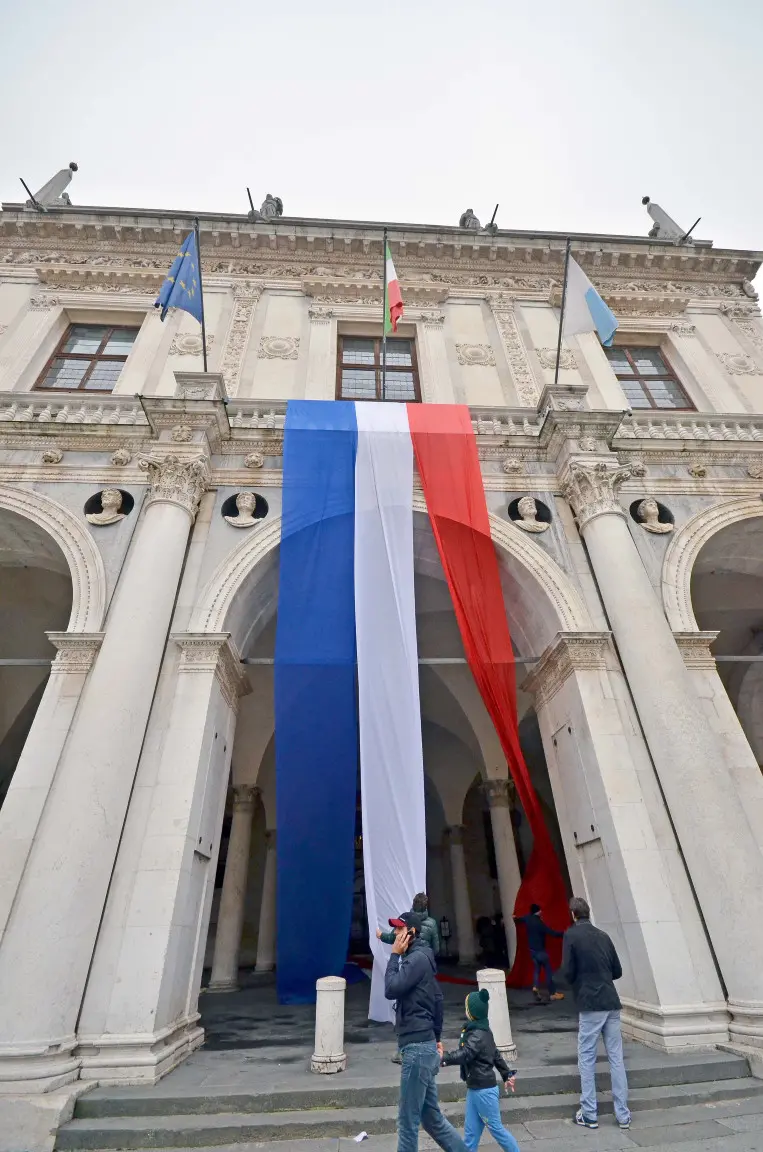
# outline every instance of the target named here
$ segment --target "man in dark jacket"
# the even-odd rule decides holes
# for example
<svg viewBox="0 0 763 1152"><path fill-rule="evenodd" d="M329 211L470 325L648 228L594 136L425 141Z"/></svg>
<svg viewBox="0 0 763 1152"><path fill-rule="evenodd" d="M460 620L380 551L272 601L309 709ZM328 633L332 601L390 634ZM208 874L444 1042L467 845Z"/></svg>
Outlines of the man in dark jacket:
<svg viewBox="0 0 763 1152"><path fill-rule="evenodd" d="M622 968L614 944L608 935L590 924L590 908L585 900L575 897L569 903L574 923L564 936L562 971L565 979L572 989L579 1013L578 1062L581 1081L581 1102L575 1120L578 1125L588 1128L598 1128L595 1068L598 1039L602 1034L610 1067L613 1099L616 1118L621 1129L630 1128L631 1116L628 1107L628 1085L624 1064L620 1014L621 1004L614 982L622 976Z"/></svg>
<svg viewBox="0 0 763 1152"><path fill-rule="evenodd" d="M411 911L422 916L422 926L420 936L421 940L430 947L436 959L440 950L438 925L435 919L429 914L428 895L422 892L416 894L413 898ZM378 928L376 935L382 942L390 945L395 941L395 931L385 932Z"/></svg>
<svg viewBox="0 0 763 1152"><path fill-rule="evenodd" d="M551 928L544 923L540 906L534 902L530 908L529 914L514 919L524 924L526 930L528 945L533 963L533 990L537 998L540 994L541 971L544 970L549 993L551 1000L560 1000L564 998L563 993L557 992L555 988L551 963L546 944L547 936L560 938L565 934Z"/></svg>
<svg viewBox="0 0 763 1152"><path fill-rule="evenodd" d="M398 1152L417 1152L419 1127L423 1126L425 1130L445 1152L466 1152L466 1146L457 1132L441 1113L438 1101L436 1078L443 1052L441 1037L443 1017L443 998L435 977L436 968L433 953L420 939L422 918L420 914L407 912L389 921L396 934L385 975L385 994L387 999L396 1001L396 1027L398 1044L402 1057L398 1127Z"/></svg>

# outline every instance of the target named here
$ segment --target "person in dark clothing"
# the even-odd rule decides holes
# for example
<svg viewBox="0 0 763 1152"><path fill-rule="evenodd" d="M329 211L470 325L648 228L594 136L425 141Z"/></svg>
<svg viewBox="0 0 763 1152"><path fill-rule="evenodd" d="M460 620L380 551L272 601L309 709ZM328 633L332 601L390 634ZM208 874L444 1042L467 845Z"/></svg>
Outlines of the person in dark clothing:
<svg viewBox="0 0 763 1152"><path fill-rule="evenodd" d="M562 972L573 992L579 1014L578 1063L581 1081L581 1101L575 1120L578 1125L588 1128L598 1128L595 1077L596 1054L599 1036L603 1037L610 1068L615 1115L621 1130L630 1128L631 1116L628 1106L628 1085L624 1063L620 1014L621 1004L614 982L622 977L622 967L614 945L609 935L590 924L590 909L586 901L580 898L572 898L570 908L574 923L564 936Z"/></svg>
<svg viewBox="0 0 763 1152"><path fill-rule="evenodd" d="M429 915L428 898L427 893L417 893L413 898L411 911L420 915L422 919L420 938L423 943L430 947L436 960L440 948L437 922ZM377 927L376 937L386 944L393 944L395 939L395 931L383 932ZM402 1058L399 1051L392 1056L392 1063L402 1064Z"/></svg>
<svg viewBox="0 0 763 1152"><path fill-rule="evenodd" d="M551 928L544 923L540 905L532 903L529 914L514 918L525 925L530 953L533 963L533 992L538 996L541 979L541 971L545 970L546 982L551 999L560 1000L564 998L564 994L556 991L551 963L546 946L546 936L561 938L565 934Z"/></svg>
<svg viewBox="0 0 763 1152"><path fill-rule="evenodd" d="M436 969L433 951L420 940L423 917L418 913L406 912L388 922L397 932L385 974L385 997L395 1002L397 1040L402 1056L398 1126L398 1152L417 1152L420 1125L447 1152L465 1152L466 1146L456 1130L445 1118L439 1108L436 1079L443 1051L441 1040L443 1017L443 998L435 977Z"/></svg>
<svg viewBox="0 0 763 1152"><path fill-rule="evenodd" d="M496 1045L488 1020L489 991L484 989L467 995L465 1003L466 1022L462 1030L458 1049L444 1053L442 1065L459 1065L461 1078L467 1085L466 1113L464 1141L470 1152L476 1152L482 1134L486 1126L504 1152L519 1152L518 1143L501 1122L499 1095L495 1073L497 1069L508 1091L514 1089L516 1070L510 1069Z"/></svg>

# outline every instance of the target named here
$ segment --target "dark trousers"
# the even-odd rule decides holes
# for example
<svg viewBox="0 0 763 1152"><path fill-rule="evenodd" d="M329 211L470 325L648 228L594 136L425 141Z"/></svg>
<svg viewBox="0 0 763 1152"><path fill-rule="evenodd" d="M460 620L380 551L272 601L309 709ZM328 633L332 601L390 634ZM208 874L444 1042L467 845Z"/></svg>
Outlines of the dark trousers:
<svg viewBox="0 0 763 1152"><path fill-rule="evenodd" d="M555 991L555 987L550 959L546 951L531 952L533 964L533 987L540 987L541 969L545 969L547 984L549 993L553 994Z"/></svg>

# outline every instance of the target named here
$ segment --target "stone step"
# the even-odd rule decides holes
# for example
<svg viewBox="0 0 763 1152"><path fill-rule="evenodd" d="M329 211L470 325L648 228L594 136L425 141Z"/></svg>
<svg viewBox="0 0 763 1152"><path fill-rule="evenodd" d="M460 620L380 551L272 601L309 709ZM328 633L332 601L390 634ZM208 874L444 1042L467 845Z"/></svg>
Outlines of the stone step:
<svg viewBox="0 0 763 1152"><path fill-rule="evenodd" d="M396 1107L399 1096L399 1081L385 1085L344 1086L341 1076L316 1078L315 1087L272 1092L204 1090L198 1088L170 1094L159 1086L151 1088L101 1088L84 1095L77 1101L75 1119L208 1114L220 1112L258 1114L321 1108L334 1109ZM633 1089L745 1078L750 1074L745 1058L729 1054L709 1051L686 1054L656 1065L652 1057L628 1059L629 1084ZM578 1091L579 1075L575 1064L520 1069L518 1084L521 1096L544 1096ZM455 1102L464 1099L465 1088L460 1080L441 1078L438 1083L439 1098L444 1102ZM597 1087L601 1092L609 1088L609 1069L605 1060L597 1063Z"/></svg>
<svg viewBox="0 0 763 1152"><path fill-rule="evenodd" d="M392 1134L395 1130L397 1107L384 1107L318 1108L308 1111L286 1111L266 1113L225 1112L156 1116L141 1116L76 1119L58 1130L56 1152L87 1152L114 1150L216 1148L227 1145L351 1137L364 1130L371 1135ZM763 1086L749 1076L726 1080L636 1088L630 1092L630 1106L634 1112L763 1096ZM573 1114L578 1104L578 1093L569 1092L545 1096L503 1098L502 1111L508 1126L545 1119L566 1119ZM443 1111L456 1126L463 1123L464 1107L462 1102L444 1104ZM603 1116L612 1111L609 1093L601 1093L601 1112Z"/></svg>

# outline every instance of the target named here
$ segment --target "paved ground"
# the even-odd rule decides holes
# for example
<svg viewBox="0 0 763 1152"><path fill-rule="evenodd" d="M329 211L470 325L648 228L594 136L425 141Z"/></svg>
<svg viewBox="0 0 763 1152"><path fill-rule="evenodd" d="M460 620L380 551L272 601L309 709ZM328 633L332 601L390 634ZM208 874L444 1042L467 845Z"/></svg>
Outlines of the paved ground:
<svg viewBox="0 0 763 1152"><path fill-rule="evenodd" d="M124 1095L172 1098L181 1110L183 1098L244 1093L263 1094L287 1092L301 1098L300 1108L332 1108L328 1095L338 1089L375 1089L399 1084L399 1070L390 1060L394 1047L391 1028L367 1022L368 983L348 987L346 1011L347 1071L339 1076L321 1077L308 1072L313 1040L314 1008L278 1007L273 982L250 976L239 993L224 995L204 994L201 999L202 1020L207 1033L207 1045L153 1088L96 1090L90 1099L107 1092L112 1098ZM641 1089L642 1099L629 1133L620 1132L611 1114L611 1104L602 1103L601 1127L595 1132L577 1129L569 1119L529 1119L511 1124L520 1148L540 1152L625 1152L641 1148L667 1152L763 1152L763 1084L750 1080L750 1093L734 1098L718 1079L719 1099L681 1105L681 1091L691 1094L692 1086L676 1089L675 1103L664 1108L664 1090ZM511 993L510 998L512 1025L519 1052L519 1089L522 1076L575 1073L577 1023L570 999L544 1007L536 1006L530 993ZM216 1148L220 1152L352 1152L353 1140L333 1138L238 1144ZM626 1042L626 1060L635 1082L640 1072L663 1067L671 1058L637 1044ZM465 985L445 984L446 1012L445 1036L455 1043L461 1024ZM374 1135L359 1146L370 1152L396 1152L395 1135ZM442 1071L443 1095L448 1096L447 1083L458 1078L454 1068ZM435 1146L422 1133L421 1152L427 1152ZM364 1108L357 1106L358 1131L362 1128ZM699 1053L696 1061L708 1061L708 1053ZM482 1146L495 1147L487 1136Z"/></svg>

